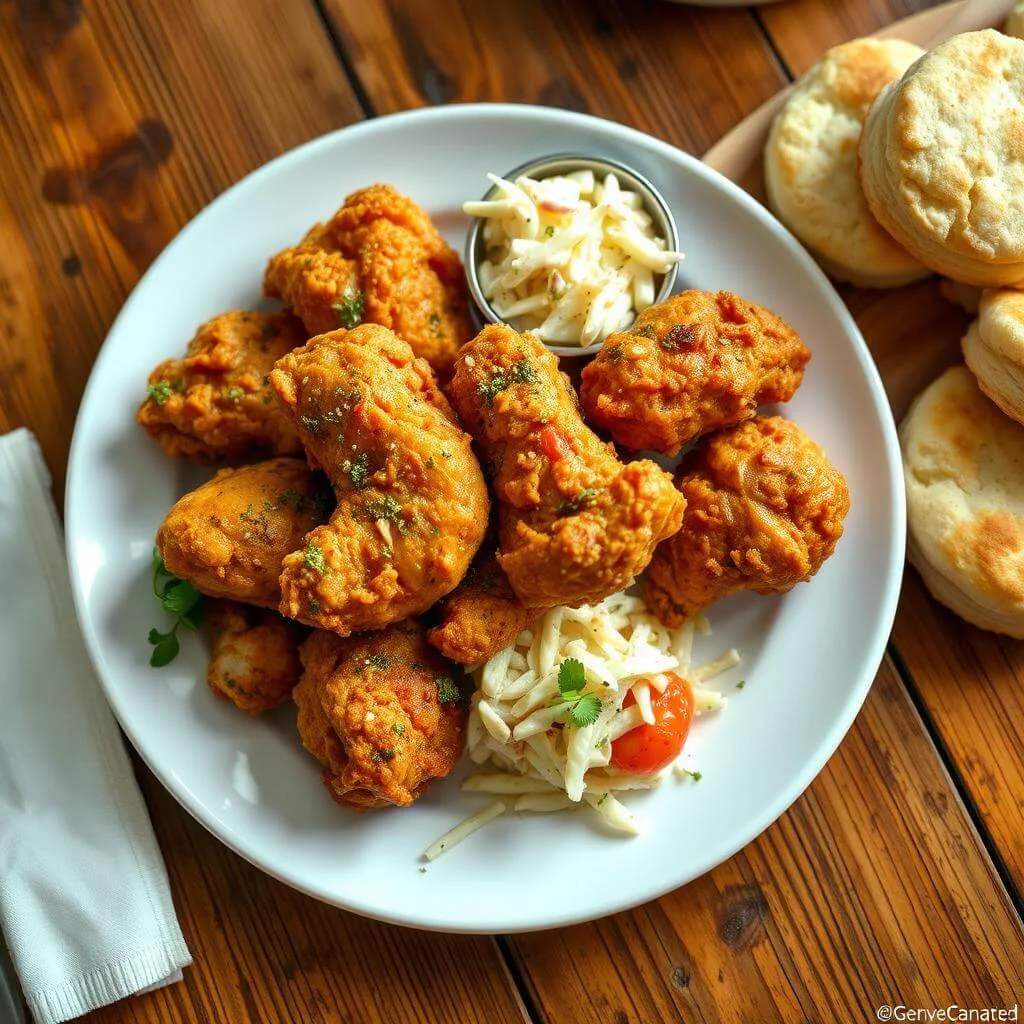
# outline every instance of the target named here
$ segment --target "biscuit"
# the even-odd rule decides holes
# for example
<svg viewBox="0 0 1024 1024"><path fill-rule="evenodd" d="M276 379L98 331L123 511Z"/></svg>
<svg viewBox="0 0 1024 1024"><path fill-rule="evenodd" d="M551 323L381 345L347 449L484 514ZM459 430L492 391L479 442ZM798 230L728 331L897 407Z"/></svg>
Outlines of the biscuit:
<svg viewBox="0 0 1024 1024"><path fill-rule="evenodd" d="M1007 417L983 395L968 368L959 365L945 372L918 397L901 425L900 436L906 482L909 526L908 560L917 568L932 595L967 621L988 630L1024 639L1024 427Z"/></svg>
<svg viewBox="0 0 1024 1024"><path fill-rule="evenodd" d="M978 317L961 342L966 363L975 375L981 390L1010 417L1024 425L1024 293L1010 290L986 291L981 298Z"/></svg>
<svg viewBox="0 0 1024 1024"><path fill-rule="evenodd" d="M779 219L799 238L830 276L864 287L897 287L926 276L931 272L893 240L877 223L864 199L858 177L857 145L869 106L884 86L899 77L925 51L908 42L867 38L834 47L801 78L773 123L765 151L765 179L769 206Z"/></svg>
<svg viewBox="0 0 1024 1024"><path fill-rule="evenodd" d="M872 213L886 230L925 265L961 283L990 287L1024 284L1024 42L991 29L954 36L918 60L898 82L887 84L869 111L860 143L861 182Z"/></svg>
<svg viewBox="0 0 1024 1024"><path fill-rule="evenodd" d="M1015 0L1011 11L1008 15L1003 27L1003 32L1008 35L1020 38L1024 38L1024 0Z"/></svg>

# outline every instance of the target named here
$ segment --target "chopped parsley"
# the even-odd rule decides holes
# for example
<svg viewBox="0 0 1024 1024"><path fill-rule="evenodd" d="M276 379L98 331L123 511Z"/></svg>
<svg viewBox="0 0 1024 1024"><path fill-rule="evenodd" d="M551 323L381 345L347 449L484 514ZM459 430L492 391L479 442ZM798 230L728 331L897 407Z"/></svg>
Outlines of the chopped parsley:
<svg viewBox="0 0 1024 1024"><path fill-rule="evenodd" d="M303 551L304 564L306 568L317 573L322 574L328 572L330 568L327 564L325 558L323 551L318 547L312 544L308 544Z"/></svg>
<svg viewBox="0 0 1024 1024"><path fill-rule="evenodd" d="M437 688L439 702L444 704L457 703L461 698L461 692L458 686L452 677L448 676L443 676L435 680Z"/></svg>
<svg viewBox="0 0 1024 1024"><path fill-rule="evenodd" d="M744 688L746 684L746 680L744 679L739 681L736 685L736 689L740 690Z"/></svg>
<svg viewBox="0 0 1024 1024"><path fill-rule="evenodd" d="M655 336L655 327L651 324L645 324L637 329L631 330L630 334L647 339L653 339Z"/></svg>
<svg viewBox="0 0 1024 1024"><path fill-rule="evenodd" d="M332 307L337 314L340 326L347 329L352 329L362 322L364 310L364 294L360 291L350 291L345 294L339 302Z"/></svg>
<svg viewBox="0 0 1024 1024"><path fill-rule="evenodd" d="M516 361L509 369L500 371L488 380L480 382L477 387L478 395L488 404L492 404L496 395L514 384L532 382L537 380L537 372L529 360L524 357Z"/></svg>
<svg viewBox="0 0 1024 1024"><path fill-rule="evenodd" d="M303 496L299 491L289 488L284 491L279 495L277 500L280 505L287 505L298 511L303 501Z"/></svg>
<svg viewBox="0 0 1024 1024"><path fill-rule="evenodd" d="M364 488L367 483L369 475L369 457L368 453L362 452L355 461L351 463L349 470L349 475L352 483L355 488L360 489Z"/></svg>
<svg viewBox="0 0 1024 1024"><path fill-rule="evenodd" d="M593 488L581 488L573 498L562 503L559 509L559 516L565 516L575 514L582 510L591 506L599 494L599 489Z"/></svg>
<svg viewBox="0 0 1024 1024"><path fill-rule="evenodd" d="M392 724L391 728L391 732L396 735L402 736L405 732L405 727L404 723L396 723L398 722Z"/></svg>
<svg viewBox="0 0 1024 1024"><path fill-rule="evenodd" d="M566 713L567 724L580 728L593 724L597 719L602 709L602 702L596 694L588 694L584 692L586 684L586 675L584 665L576 658L567 658L560 664L558 675L559 693L562 701L568 705Z"/></svg>
<svg viewBox="0 0 1024 1024"><path fill-rule="evenodd" d="M321 610L321 603L317 598L311 597L307 602L307 613L310 615L315 616L319 614Z"/></svg>
<svg viewBox="0 0 1024 1024"><path fill-rule="evenodd" d="M175 393L181 393L184 389L184 382L180 380L173 382L166 379L161 379L147 386L147 399L162 407L170 398Z"/></svg>
<svg viewBox="0 0 1024 1024"><path fill-rule="evenodd" d="M371 760L377 764L390 762L395 756L394 750L386 748L387 749L374 749L371 754Z"/></svg>
<svg viewBox="0 0 1024 1024"><path fill-rule="evenodd" d="M366 663L372 667L382 671L388 669L393 665L393 661L385 655L379 654L373 654L366 659Z"/></svg>
<svg viewBox="0 0 1024 1024"><path fill-rule="evenodd" d="M244 396L244 392L243 389L237 386L232 386L227 390L226 395L229 400L237 404Z"/></svg>
<svg viewBox="0 0 1024 1024"><path fill-rule="evenodd" d="M615 344L608 348L608 356L612 363L617 364L621 362L624 357L623 349L621 344Z"/></svg>
<svg viewBox="0 0 1024 1024"><path fill-rule="evenodd" d="M202 623L202 596L189 582L179 579L167 570L159 550L154 547L152 585L153 593L167 612L176 618L169 632L163 633L153 627L148 634L148 643L153 646L149 664L154 667L163 667L176 657L180 648L177 632L179 626L184 624L186 628L194 630Z"/></svg>
<svg viewBox="0 0 1024 1024"><path fill-rule="evenodd" d="M303 415L299 417L301 422L306 429L312 433L316 433L319 432L321 422L320 418Z"/></svg>
<svg viewBox="0 0 1024 1024"><path fill-rule="evenodd" d="M703 777L701 771L693 771L684 768L683 771L692 778L695 782L699 782Z"/></svg>

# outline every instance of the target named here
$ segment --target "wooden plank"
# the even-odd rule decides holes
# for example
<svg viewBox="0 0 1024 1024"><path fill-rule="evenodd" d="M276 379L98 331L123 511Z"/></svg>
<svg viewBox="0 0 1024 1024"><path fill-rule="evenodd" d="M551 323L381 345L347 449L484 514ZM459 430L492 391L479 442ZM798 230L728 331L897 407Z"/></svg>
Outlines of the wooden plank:
<svg viewBox="0 0 1024 1024"><path fill-rule="evenodd" d="M860 0L791 0L785 4L762 7L760 17L778 52L791 74L800 75L819 59L825 50L844 41L873 33L884 26L929 7L936 6L944 0L872 0L871 4Z"/></svg>
<svg viewBox="0 0 1024 1024"><path fill-rule="evenodd" d="M1014 1006L1024 985L1024 936L1018 919L892 666L886 663L851 734L805 796L755 843L704 878L650 905L586 926L514 938L515 952L543 1016L556 1021L584 1020L681 1022L872 1021L881 1003L938 1008L954 1002L967 1007Z"/></svg>
<svg viewBox="0 0 1024 1024"><path fill-rule="evenodd" d="M467 1021L524 1024L527 1018L493 940L480 937L440 935L381 924L338 910L284 886L231 853L180 809L157 781L147 774L144 787L170 874L181 923L196 962L185 971L184 982L107 1007L84 1018L92 1024L146 1024L193 1021L325 1024L329 1022L380 1022L386 1024L463 1024Z"/></svg>
<svg viewBox="0 0 1024 1024"><path fill-rule="evenodd" d="M1020 894L1024 892L1024 650L1024 643L968 626L948 610L931 599L915 570L908 569L894 636L901 657L908 666L941 742L962 774L970 796Z"/></svg>
<svg viewBox="0 0 1024 1024"><path fill-rule="evenodd" d="M753 18L744 10L700 10L654 0L549 3L544 0L481 2L477 0L406 0L402 4L382 0L325 0L324 7L332 18L367 94L378 113L435 103L501 100L544 104L581 110L627 123L696 153L703 152L723 130L744 116L784 82L783 76Z"/></svg>
<svg viewBox="0 0 1024 1024"><path fill-rule="evenodd" d="M185 220L240 176L289 147L362 115L313 6L290 4L285 17L274 0L206 0L186 5L144 0L110 2L0 5L0 129L6 143L0 167L0 427L25 423L38 432L55 479L61 480L77 401L97 348L131 285ZM171 874L173 893L196 961L179 984L93 1014L96 1021L398 1021L523 1020L523 1010L495 942L485 938L448 939L370 923L305 898L248 866L207 834L143 771L146 795Z"/></svg>

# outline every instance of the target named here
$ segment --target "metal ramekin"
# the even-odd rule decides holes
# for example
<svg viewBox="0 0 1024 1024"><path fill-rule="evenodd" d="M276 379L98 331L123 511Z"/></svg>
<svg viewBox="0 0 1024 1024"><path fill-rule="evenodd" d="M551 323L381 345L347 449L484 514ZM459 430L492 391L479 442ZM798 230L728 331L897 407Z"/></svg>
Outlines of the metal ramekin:
<svg viewBox="0 0 1024 1024"><path fill-rule="evenodd" d="M631 168L611 159L571 154L558 154L528 161L503 175L509 181L523 175L538 179L580 170L592 170L597 177L614 172L624 189L638 193L642 198L644 210L651 216L658 236L664 239L669 250L678 250L678 235L673 216L662 195L649 180ZM485 322L504 323L494 311L483 293L478 274L478 265L484 260L483 218L473 218L466 242L464 261L469 289L478 310ZM601 345L597 344L586 347L545 342L546 347L558 356L588 356L596 354ZM661 279L654 302L662 302L671 295L679 266L675 263ZM493 198L497 188L493 187L483 196L484 200Z"/></svg>

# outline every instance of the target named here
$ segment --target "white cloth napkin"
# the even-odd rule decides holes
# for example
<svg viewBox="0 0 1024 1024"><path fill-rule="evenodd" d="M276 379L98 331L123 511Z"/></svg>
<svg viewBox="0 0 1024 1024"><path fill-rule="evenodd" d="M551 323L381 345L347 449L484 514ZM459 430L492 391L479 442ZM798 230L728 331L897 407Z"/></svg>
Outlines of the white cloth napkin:
<svg viewBox="0 0 1024 1024"><path fill-rule="evenodd" d="M50 492L50 479L34 437L25 429L0 437L0 925L31 1012L40 1024L62 1021L174 978L192 961L175 916L165 868L122 739L87 656L74 613L59 523Z"/></svg>

